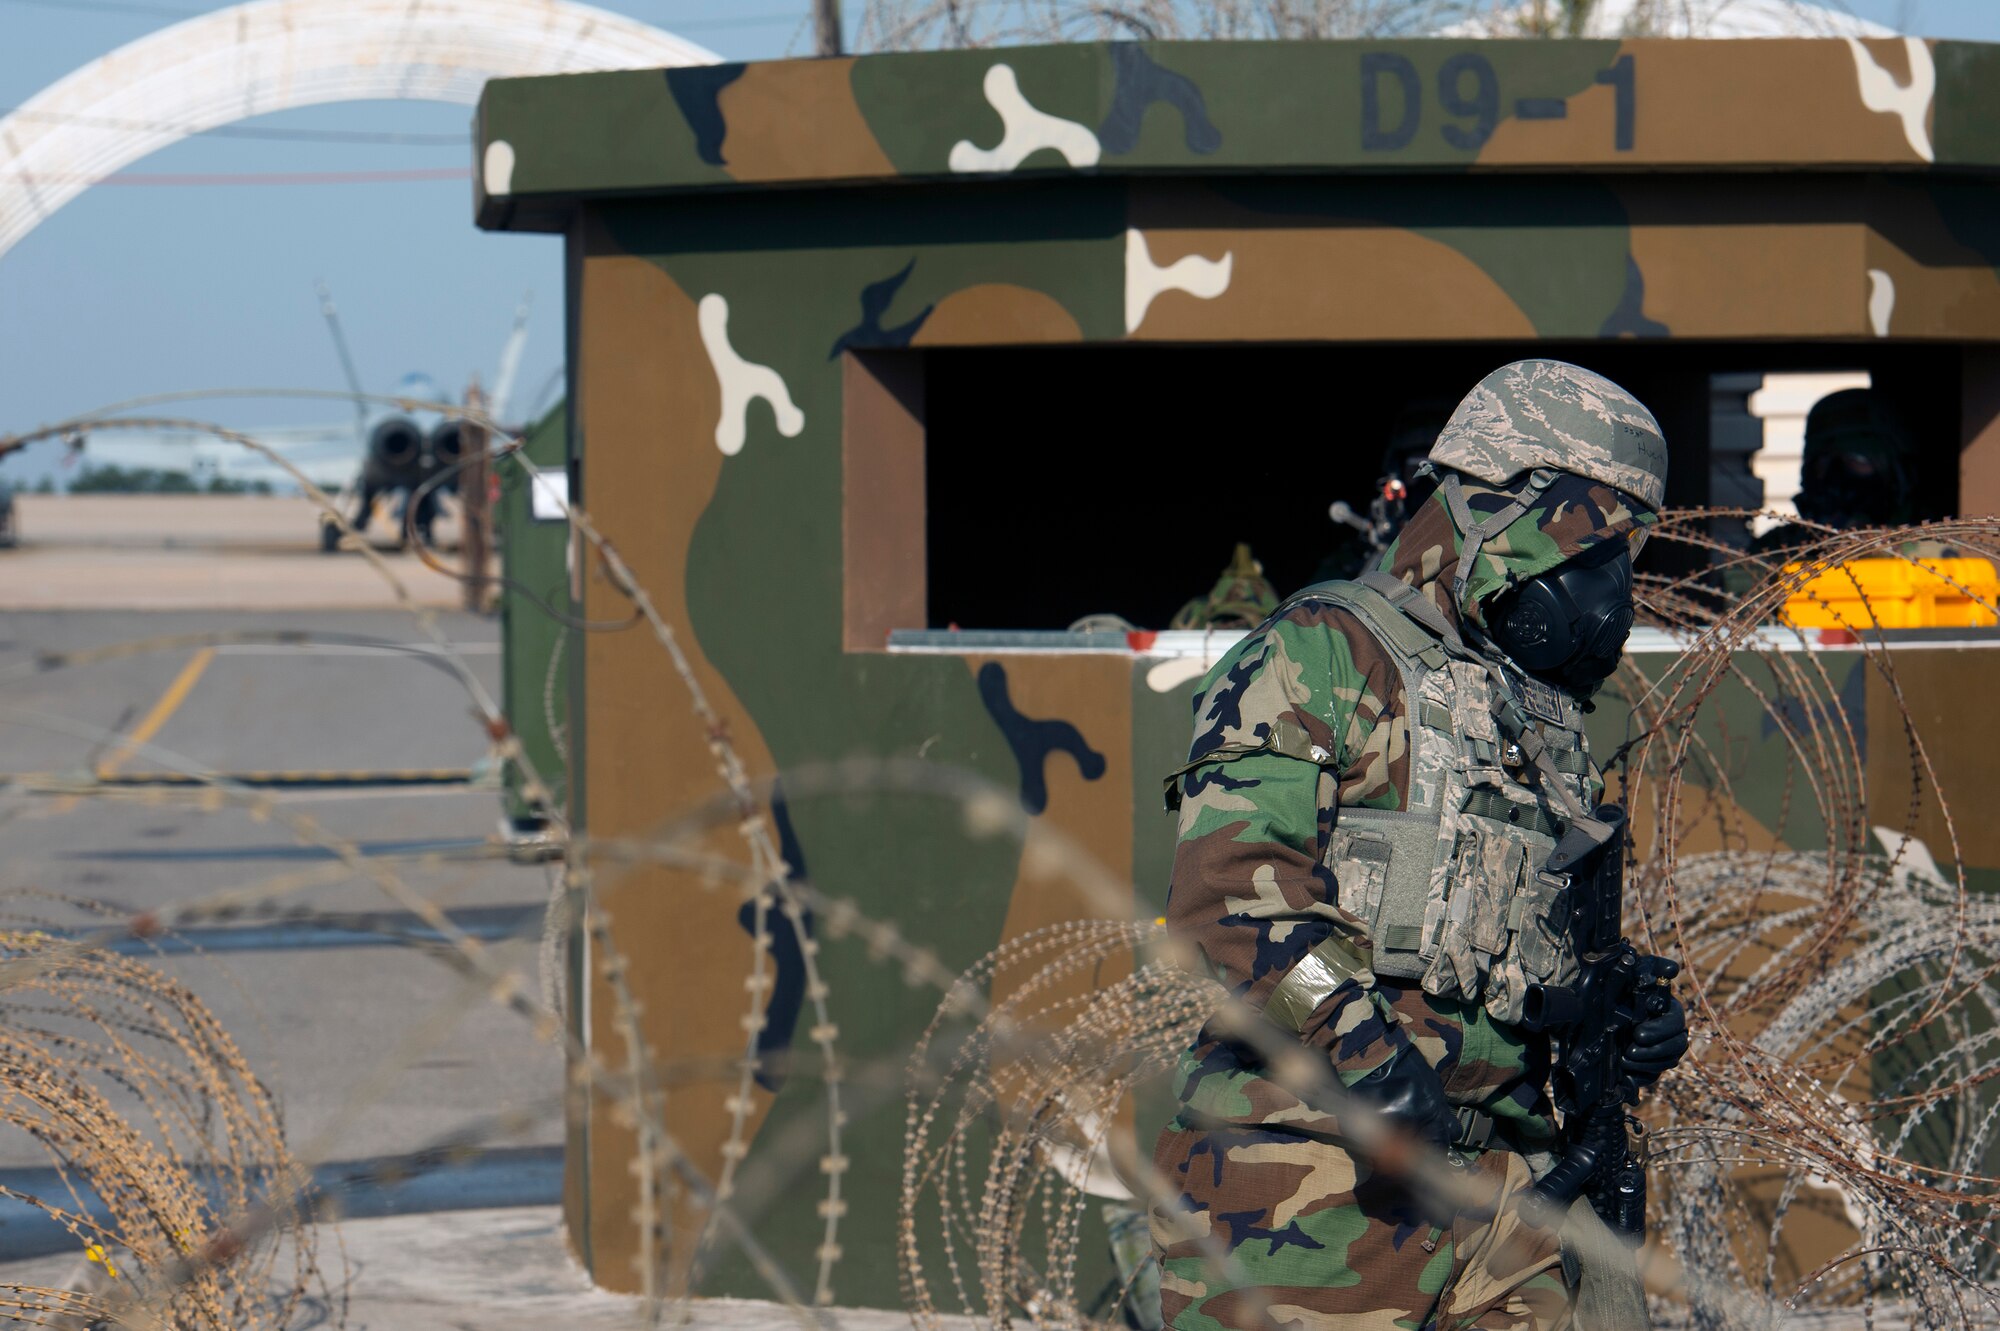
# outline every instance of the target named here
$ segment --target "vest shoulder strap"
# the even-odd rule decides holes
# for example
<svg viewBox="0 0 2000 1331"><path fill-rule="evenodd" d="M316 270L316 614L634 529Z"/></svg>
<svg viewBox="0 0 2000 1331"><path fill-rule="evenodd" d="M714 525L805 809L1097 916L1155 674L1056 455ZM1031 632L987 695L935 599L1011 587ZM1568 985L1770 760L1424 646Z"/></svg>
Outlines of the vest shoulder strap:
<svg viewBox="0 0 2000 1331"><path fill-rule="evenodd" d="M1293 594L1274 614L1282 615L1301 603L1320 602L1336 605L1354 615L1404 664L1419 663L1424 670L1442 669L1447 659L1444 649L1434 637L1374 587L1362 582L1341 580L1316 584Z"/></svg>
<svg viewBox="0 0 2000 1331"><path fill-rule="evenodd" d="M1417 697L1415 682L1420 671L1442 669L1447 657L1437 642L1379 592L1355 581L1329 581L1305 588L1285 600L1270 617L1277 619L1299 605L1315 602L1333 604L1352 613L1385 645L1396 661L1413 706ZM1335 755L1313 744L1303 728L1281 721L1259 742L1219 746L1173 769L1163 777L1164 808L1172 813L1181 805L1181 780L1196 768L1258 753L1275 753L1323 766L1331 762Z"/></svg>

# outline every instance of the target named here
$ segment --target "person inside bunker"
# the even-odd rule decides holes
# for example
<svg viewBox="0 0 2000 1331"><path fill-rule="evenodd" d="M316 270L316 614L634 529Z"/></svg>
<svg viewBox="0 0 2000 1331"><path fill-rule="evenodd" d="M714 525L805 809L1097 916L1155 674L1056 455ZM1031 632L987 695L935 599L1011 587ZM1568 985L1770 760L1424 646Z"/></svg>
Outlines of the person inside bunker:
<svg viewBox="0 0 2000 1331"><path fill-rule="evenodd" d="M1356 582L1321 583L1290 598L1213 667L1196 698L1190 760L1167 780L1180 822L1168 907L1169 933L1279 1033L1324 1054L1342 1084L1394 1124L1503 1188L1496 1217L1453 1213L1353 1147L1335 1113L1280 1086L1253 1045L1211 1020L1178 1062L1176 1114L1158 1138L1153 1163L1174 1196L1155 1202L1151 1217L1165 1322L1184 1331L1222 1327L1541 1328L1569 1325L1574 1299L1555 1233L1531 1227L1514 1204L1562 1147L1548 1096L1549 1043L1520 1026L1526 987L1574 978L1555 891L1535 875L1567 820L1592 808L1604 787L1581 728L1590 697L1616 668L1633 619L1632 560L1664 496L1667 452L1655 417L1618 385L1572 364L1530 359L1494 370L1459 403L1428 454L1438 481L1373 569ZM1638 1027L1625 1070L1650 1084L1687 1050L1686 1016L1679 1003Z"/></svg>

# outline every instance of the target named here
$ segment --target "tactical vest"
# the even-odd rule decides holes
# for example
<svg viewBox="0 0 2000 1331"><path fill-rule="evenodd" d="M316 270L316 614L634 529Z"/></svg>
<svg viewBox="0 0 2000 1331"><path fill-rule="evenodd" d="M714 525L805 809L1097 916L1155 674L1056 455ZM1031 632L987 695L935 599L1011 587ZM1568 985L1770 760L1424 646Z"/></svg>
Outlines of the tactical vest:
<svg viewBox="0 0 2000 1331"><path fill-rule="evenodd" d="M1482 660L1453 651L1374 588L1357 582L1331 582L1308 588L1289 599L1278 614L1306 601L1336 605L1356 617L1387 648L1401 674L1409 721L1409 788L1405 811L1339 806L1324 857L1337 883L1338 905L1365 923L1373 939L1372 970L1382 976L1418 981L1428 994L1480 1002L1501 1023L1519 1022L1527 984L1565 984L1577 976L1563 890L1538 876L1564 825L1566 805L1590 809L1598 786L1575 700L1508 667L1497 672ZM1273 1005L1311 1005L1340 978L1306 974L1326 966L1316 955L1300 966L1299 983L1282 985ZM1263 747L1326 767L1334 758L1282 725ZM1540 738L1546 765L1534 763L1508 729ZM1296 1027L1306 1014L1266 1008L1283 1023ZM1567 788L1568 802L1544 788L1551 776ZM1406 599L1415 593L1396 582L1393 593ZM1383 574L1369 580L1385 588L1392 582Z"/></svg>

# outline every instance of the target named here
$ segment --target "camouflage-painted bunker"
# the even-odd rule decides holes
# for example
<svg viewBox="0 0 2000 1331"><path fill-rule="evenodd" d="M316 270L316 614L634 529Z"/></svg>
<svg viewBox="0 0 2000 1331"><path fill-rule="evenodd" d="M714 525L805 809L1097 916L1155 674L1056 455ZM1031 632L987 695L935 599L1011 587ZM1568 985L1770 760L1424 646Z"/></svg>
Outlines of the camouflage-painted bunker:
<svg viewBox="0 0 2000 1331"><path fill-rule="evenodd" d="M565 410L559 406L526 429L518 465L498 470L500 492L494 513L504 581L499 595L505 711L533 769L553 783L552 797L560 802L566 797L564 728L561 713L568 689L565 659L571 646L554 611L566 614L569 609L567 558L568 531L561 505L566 485ZM504 814L515 831L530 834L539 821L538 812L522 795L520 769L511 766L505 774Z"/></svg>
<svg viewBox="0 0 2000 1331"><path fill-rule="evenodd" d="M1925 485L1937 511L2000 510L2000 49L1960 43L1769 41L1118 44L891 56L497 81L479 112L480 225L561 234L567 253L571 491L652 593L752 767L775 772L851 755L920 756L980 772L1138 884L1134 912L1155 914L1171 845L1157 780L1182 754L1202 646L1061 632L1094 611L1155 628L1250 539L1281 589L1306 581L1331 536L1325 507L1372 478L1393 418L1412 401L1455 397L1488 368L1526 352L1562 354L1621 380L1656 409L1674 449L1672 503L1707 501L1715 376L1787 369L1863 369L1898 396L1922 439ZM934 807L814 803L779 810L788 852L815 880L965 967L1005 938L1087 910ZM639 835L718 789L703 735L658 646L640 630L573 639L573 814L592 837ZM607 901L658 1051L726 1064L740 1053L749 938L735 900L662 868L619 878ZM901 1104L894 1095L852 1123L842 1302L891 1303ZM630 1137L601 1102L572 1115L569 1214L578 1248L602 1283L632 1284ZM909 1048L937 1001L851 948L823 953L845 1050L858 1063ZM676 1083L667 1110L678 1138L712 1175L728 1135L730 1076ZM808 1059L754 1107L758 1146L819 1112ZM1977 777L2000 744L1992 710L1939 727L1940 769ZM763 1215L757 1231L796 1272L809 1267L822 1222L804 1201ZM1902 678L1914 698L1962 691L1977 650L1916 652ZM617 621L630 607L590 560L576 562L584 618ZM1852 717L1889 705L1853 656L1828 658ZM1968 863L2000 868L2000 822L1961 832ZM615 1051L610 1003L593 987L585 1036ZM1881 743L1866 759L1894 801L1900 746ZM780 986L771 1041L790 1038L799 995ZM1817 836L1774 807L1754 814L1802 846ZM755 1289L735 1266L709 1289Z"/></svg>

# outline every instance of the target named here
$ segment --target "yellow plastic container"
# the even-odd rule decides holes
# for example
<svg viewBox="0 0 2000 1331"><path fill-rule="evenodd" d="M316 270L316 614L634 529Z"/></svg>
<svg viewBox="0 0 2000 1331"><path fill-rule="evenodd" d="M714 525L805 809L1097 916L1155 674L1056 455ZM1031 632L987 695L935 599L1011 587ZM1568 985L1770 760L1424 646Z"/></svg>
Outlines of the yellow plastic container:
<svg viewBox="0 0 2000 1331"><path fill-rule="evenodd" d="M2000 622L1992 606L2000 606L2000 572L1984 558L1927 558L1914 562L1898 558L1859 559L1830 567L1812 577L1787 599L1788 622L1800 627L1866 629L1875 628L1990 627ZM1790 563L1786 574L1797 574L1804 566Z"/></svg>

